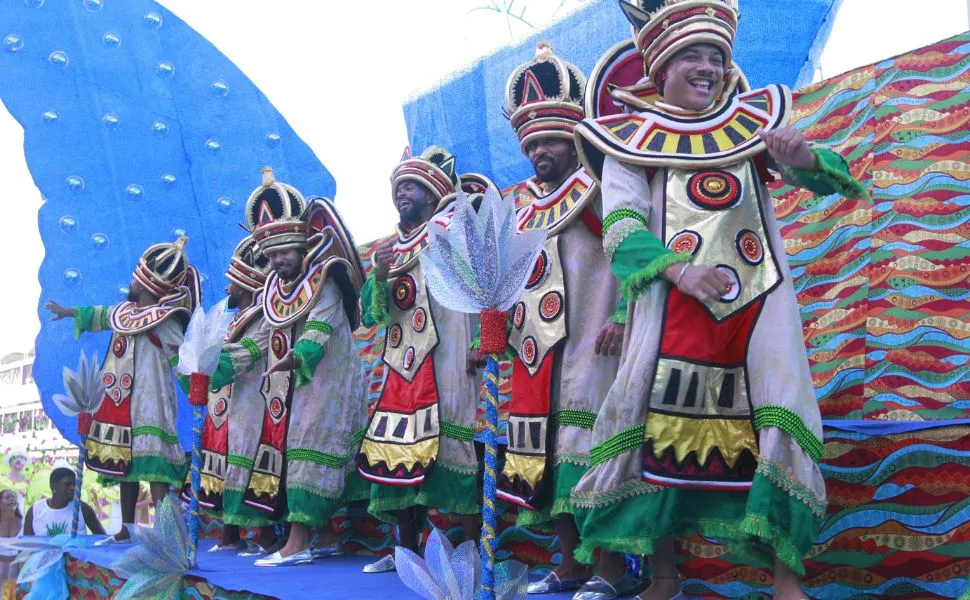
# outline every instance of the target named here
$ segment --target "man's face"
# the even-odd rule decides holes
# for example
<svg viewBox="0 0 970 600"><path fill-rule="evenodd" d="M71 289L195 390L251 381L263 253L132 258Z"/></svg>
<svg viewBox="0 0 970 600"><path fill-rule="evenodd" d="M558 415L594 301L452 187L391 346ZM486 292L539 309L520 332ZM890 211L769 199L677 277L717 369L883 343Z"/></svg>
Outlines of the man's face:
<svg viewBox="0 0 970 600"><path fill-rule="evenodd" d="M431 193L425 186L413 181L406 180L398 183L394 192L394 198L395 206L399 214L399 220L403 223L413 223L420 220L422 211L429 205L433 203L434 199Z"/></svg>
<svg viewBox="0 0 970 600"><path fill-rule="evenodd" d="M292 248L286 249L267 250L266 254L270 262L271 268L278 274L280 278L287 282L292 281L298 277L302 270L302 263L304 254L297 249Z"/></svg>
<svg viewBox="0 0 970 600"><path fill-rule="evenodd" d="M131 302L137 302L139 293L142 289L141 283L136 279L132 279L129 285L129 290L127 294L126 299Z"/></svg>
<svg viewBox="0 0 970 600"><path fill-rule="evenodd" d="M230 281L225 290L227 297L227 306L231 309L237 309L240 307L242 298L246 291L234 282Z"/></svg>
<svg viewBox="0 0 970 600"><path fill-rule="evenodd" d="M537 178L542 182L551 182L562 181L566 175L577 168L577 156L575 146L571 141L558 137L549 136L529 141L525 148L526 154L532 164Z"/></svg>
<svg viewBox="0 0 970 600"><path fill-rule="evenodd" d="M74 476L64 476L52 486L52 495L63 502L65 501L69 501L74 498L76 481Z"/></svg>
<svg viewBox="0 0 970 600"><path fill-rule="evenodd" d="M711 106L723 91L725 72L724 59L720 49L710 44L694 44L678 52L668 63L666 69L666 78L663 88L663 99L670 104L693 111L701 111Z"/></svg>

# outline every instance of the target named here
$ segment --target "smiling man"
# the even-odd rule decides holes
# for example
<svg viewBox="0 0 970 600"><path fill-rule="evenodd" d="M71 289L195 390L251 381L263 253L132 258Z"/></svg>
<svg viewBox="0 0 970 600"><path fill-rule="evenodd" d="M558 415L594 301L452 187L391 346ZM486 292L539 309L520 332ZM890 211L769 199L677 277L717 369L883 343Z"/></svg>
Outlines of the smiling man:
<svg viewBox="0 0 970 600"><path fill-rule="evenodd" d="M327 199L315 199L307 205L299 191L277 180L269 167L263 170L263 183L251 193L246 210L248 225L257 246L267 257L271 271L263 288L262 315L269 327L268 335L234 350L241 365L266 359L267 370L261 376L258 399L263 405L258 442L242 496L244 506L262 511L268 519L283 510L291 531L281 549L254 563L261 568L311 564L315 555L310 547L310 528L329 528L331 515L345 504L367 497L366 484L354 475L353 462L366 419L366 392L363 372L351 334L359 322L358 300L363 275L354 246L338 214Z"/></svg>
<svg viewBox="0 0 970 600"><path fill-rule="evenodd" d="M455 157L442 147L431 146L416 158L407 154L391 174L392 198L400 217L395 237L374 252L374 264L362 293L363 324L383 326L386 333L383 359L387 375L356 462L359 473L373 483L369 512L384 520L397 523L400 545L416 552L418 531L415 521L417 507L443 509L461 518L466 539L478 539L479 506L478 465L474 443L477 399L481 383L475 369L466 360L475 325L473 316L444 308L428 293L419 256L428 243L427 223L432 220L447 227L460 181L456 172ZM365 567L365 573L394 570L393 554Z"/></svg>
<svg viewBox="0 0 970 600"><path fill-rule="evenodd" d="M590 466L589 452L592 426L617 371L627 306L619 306L618 284L601 249L602 209L598 184L579 162L572 129L582 119L585 79L577 67L555 56L549 43L539 42L535 57L512 72L507 84L506 112L536 175L512 190L519 205L518 224L521 231L544 228L548 231L547 240L524 291L514 308L510 345L517 352L513 366L508 445L499 482L499 497L521 506L517 524L525 526L552 526L559 539L563 559L556 569L528 587L531 594L552 593L582 588L577 599L616 586L619 592L632 591L638 584L631 575L623 578L624 560L619 553L603 552L595 576L572 557L579 540L570 500L572 489Z"/></svg>
<svg viewBox="0 0 970 600"><path fill-rule="evenodd" d="M738 18L734 2L715 0L642 0L621 5L634 27L634 43L644 60L648 77L633 87L608 88L612 100L623 105L623 113L583 122L575 129L581 161L601 180L605 216L603 247L629 301L628 337L619 371L593 429L593 466L576 487L573 498L582 536L579 558L590 559L595 548L652 555L653 585L640 597L666 600L680 591L671 536L695 534L722 539L735 555L757 566L774 566L775 599L802 599L797 576L825 507L825 486L816 462L821 455L821 421L808 368L797 303L783 243L765 184L773 178L767 169L778 170L792 183L822 194L865 195L864 187L850 177L845 161L833 151L810 146L798 131L788 126L791 92L779 85L751 91L731 59Z"/></svg>

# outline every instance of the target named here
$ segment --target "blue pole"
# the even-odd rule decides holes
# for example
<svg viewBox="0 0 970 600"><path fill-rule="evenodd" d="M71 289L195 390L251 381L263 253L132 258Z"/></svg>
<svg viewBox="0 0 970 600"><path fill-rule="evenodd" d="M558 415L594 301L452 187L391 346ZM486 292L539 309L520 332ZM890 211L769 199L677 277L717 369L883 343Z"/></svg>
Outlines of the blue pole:
<svg viewBox="0 0 970 600"><path fill-rule="evenodd" d="M188 524L190 536L190 562L193 566L197 564L197 558L200 522L199 503L198 495L201 484L201 455L202 433L205 415L205 407L196 405L193 409L193 442L191 468L191 496L189 510Z"/></svg>
<svg viewBox="0 0 970 600"><path fill-rule="evenodd" d="M71 534L72 537L76 537L78 533L81 513L81 502L84 465L86 461L86 449L83 438L79 450L78 461L75 470L76 484Z"/></svg>
<svg viewBox="0 0 970 600"><path fill-rule="evenodd" d="M495 600L495 577L494 570L497 541L496 533L497 527L496 496L498 401L498 383L499 369L498 356L490 353L485 372L485 393L486 419L483 487L483 524L480 549L482 568L481 584L478 595L478 600Z"/></svg>

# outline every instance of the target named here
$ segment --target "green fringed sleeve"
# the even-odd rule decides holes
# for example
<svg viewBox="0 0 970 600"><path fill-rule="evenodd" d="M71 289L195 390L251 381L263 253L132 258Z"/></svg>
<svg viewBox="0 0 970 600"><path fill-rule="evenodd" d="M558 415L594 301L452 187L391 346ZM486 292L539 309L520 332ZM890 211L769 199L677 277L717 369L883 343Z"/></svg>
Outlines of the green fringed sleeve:
<svg viewBox="0 0 970 600"><path fill-rule="evenodd" d="M300 339L294 346L293 351L295 356L298 357L300 364L295 371L297 387L303 386L311 381L317 366L324 356L325 350L323 346L315 342L305 339Z"/></svg>
<svg viewBox="0 0 970 600"><path fill-rule="evenodd" d="M621 293L627 301L637 298L662 271L674 264L690 262L692 256L688 253L676 253L666 248L656 236L646 229L639 229L628 234L616 248L611 261L611 267L614 274L621 282Z"/></svg>
<svg viewBox="0 0 970 600"><path fill-rule="evenodd" d="M74 324L74 338L78 340L83 332L101 332L109 329L108 316L108 307L100 306L75 307Z"/></svg>
<svg viewBox="0 0 970 600"><path fill-rule="evenodd" d="M372 327L377 326L384 327L389 324L388 301L388 286L386 281L380 281L376 279L375 271L372 269L367 278L361 292L362 321L365 326Z"/></svg>
<svg viewBox="0 0 970 600"><path fill-rule="evenodd" d="M224 350L220 353L219 362L217 367L210 377L210 389L215 390L219 389L231 383L236 376L231 355Z"/></svg>
<svg viewBox="0 0 970 600"><path fill-rule="evenodd" d="M608 320L612 323L622 325L626 325L627 307L628 303L626 298L621 293L618 303L616 311L612 314Z"/></svg>
<svg viewBox="0 0 970 600"><path fill-rule="evenodd" d="M836 194L853 199L860 199L868 197L865 186L853 177L845 160L841 155L834 151L825 147L815 146L812 150L817 160L817 170L809 170L784 166L780 167L781 172L786 181L822 196Z"/></svg>

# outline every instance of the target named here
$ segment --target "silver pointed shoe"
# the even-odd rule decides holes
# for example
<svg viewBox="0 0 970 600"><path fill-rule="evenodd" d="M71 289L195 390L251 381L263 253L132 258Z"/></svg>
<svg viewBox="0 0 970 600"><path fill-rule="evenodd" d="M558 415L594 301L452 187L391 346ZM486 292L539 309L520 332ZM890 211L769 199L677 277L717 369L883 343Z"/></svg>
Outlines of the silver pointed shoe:
<svg viewBox="0 0 970 600"><path fill-rule="evenodd" d="M279 551L283 545L278 541L265 549L258 544L254 543L248 543L245 549L238 553L238 556L243 557L266 556Z"/></svg>
<svg viewBox="0 0 970 600"><path fill-rule="evenodd" d="M334 542L336 543L321 547L315 547L311 548L311 553L314 558L323 559L342 556L344 555L343 545L339 542Z"/></svg>
<svg viewBox="0 0 970 600"><path fill-rule="evenodd" d="M396 571L396 567L393 555L387 555L372 563L365 565L362 570L363 573L383 573Z"/></svg>
<svg viewBox="0 0 970 600"><path fill-rule="evenodd" d="M553 570L540 580L529 584L527 590L528 594L546 594L577 590L586 582L588 578L568 579L562 580Z"/></svg>
<svg viewBox="0 0 970 600"><path fill-rule="evenodd" d="M129 537L125 539L119 539L114 535L109 536L94 543L93 546L98 547L102 546L117 545L131 544L131 538L129 533Z"/></svg>
<svg viewBox="0 0 970 600"><path fill-rule="evenodd" d="M638 592L641 586L641 582L630 573L625 573L618 581L613 584L598 576L594 576L581 587L573 597L573 600L613 600L621 597L633 595Z"/></svg>
<svg viewBox="0 0 970 600"><path fill-rule="evenodd" d="M245 551L248 547L244 540L236 540L238 541L225 545L217 544L209 548L206 552L213 553L234 551L236 552Z"/></svg>
<svg viewBox="0 0 970 600"><path fill-rule="evenodd" d="M310 565L314 561L310 550L306 549L286 557L282 557L279 551L275 552L267 557L259 559L254 562L254 566L261 567L280 567L289 566Z"/></svg>

